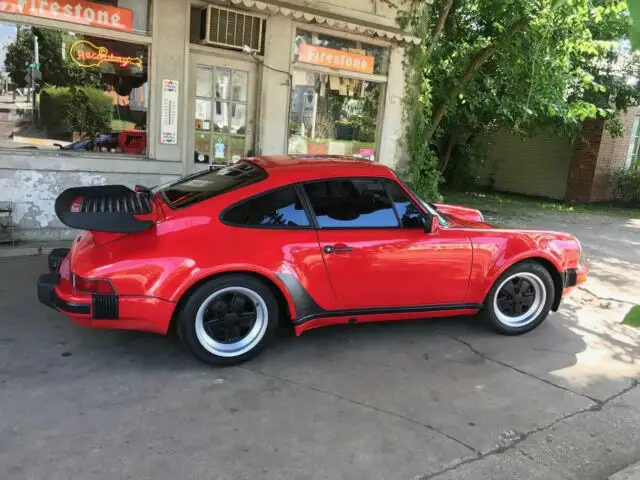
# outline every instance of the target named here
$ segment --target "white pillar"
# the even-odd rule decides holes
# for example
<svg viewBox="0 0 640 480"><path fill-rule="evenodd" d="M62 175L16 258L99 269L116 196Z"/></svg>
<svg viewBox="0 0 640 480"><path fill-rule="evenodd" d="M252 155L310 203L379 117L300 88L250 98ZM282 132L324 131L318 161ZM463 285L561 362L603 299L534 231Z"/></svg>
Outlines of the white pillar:
<svg viewBox="0 0 640 480"><path fill-rule="evenodd" d="M405 87L404 48L393 46L390 53L390 62L384 109L384 114L380 127L380 147L376 155L378 161L393 168L398 166L404 154L403 148L405 125L403 114L403 100Z"/></svg>
<svg viewBox="0 0 640 480"><path fill-rule="evenodd" d="M288 136L288 120L291 88L289 76L284 73L274 71L263 67L261 79L259 133L258 153L265 155L283 154L287 152ZM267 18L264 62L267 66L287 72L291 72L291 56L294 26L290 18L279 16L274 16Z"/></svg>

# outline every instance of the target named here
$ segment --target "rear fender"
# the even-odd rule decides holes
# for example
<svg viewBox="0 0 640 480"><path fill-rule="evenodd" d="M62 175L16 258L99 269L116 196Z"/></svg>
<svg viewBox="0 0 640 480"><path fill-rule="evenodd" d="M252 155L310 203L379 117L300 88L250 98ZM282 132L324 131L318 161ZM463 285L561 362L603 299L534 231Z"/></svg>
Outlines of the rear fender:
<svg viewBox="0 0 640 480"><path fill-rule="evenodd" d="M184 280L178 288L172 293L167 292L167 297L161 294L157 295L161 298L166 298L171 301L178 302L193 289L205 281L218 276L226 274L237 273L251 274L260 278L278 290L286 302L291 318L296 318L296 310L293 299L289 291L282 281L271 271L256 265L238 264L230 264L219 267L205 270L194 270Z"/></svg>

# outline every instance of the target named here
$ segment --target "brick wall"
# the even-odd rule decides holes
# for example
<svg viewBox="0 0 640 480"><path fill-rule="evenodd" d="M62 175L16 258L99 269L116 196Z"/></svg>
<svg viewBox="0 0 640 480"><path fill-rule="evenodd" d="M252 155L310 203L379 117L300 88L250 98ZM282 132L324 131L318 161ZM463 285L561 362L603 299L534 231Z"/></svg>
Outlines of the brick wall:
<svg viewBox="0 0 640 480"><path fill-rule="evenodd" d="M603 137L604 121L600 119L595 120L588 120L584 122L580 136L577 140L572 154L565 197L566 200L572 202L587 202L591 201L591 195L601 144Z"/></svg>
<svg viewBox="0 0 640 480"><path fill-rule="evenodd" d="M604 122L600 120L589 120L584 123L580 138L576 142L575 148L572 156L565 199L574 202L598 202L612 200L613 196L612 190L613 184L612 177L614 172L625 166L629 146L631 141L634 119L640 115L640 107L634 107L620 114L620 118L623 124L624 137L613 138L604 128Z"/></svg>
<svg viewBox="0 0 640 480"><path fill-rule="evenodd" d="M601 145L595 172L591 194L590 201L594 202L612 200L613 198L612 187L613 185L612 176L614 172L625 166L629 147L632 139L632 131L635 118L640 116L640 106L629 109L627 113L621 113L620 118L624 126L624 137L615 138L605 131L602 137Z"/></svg>

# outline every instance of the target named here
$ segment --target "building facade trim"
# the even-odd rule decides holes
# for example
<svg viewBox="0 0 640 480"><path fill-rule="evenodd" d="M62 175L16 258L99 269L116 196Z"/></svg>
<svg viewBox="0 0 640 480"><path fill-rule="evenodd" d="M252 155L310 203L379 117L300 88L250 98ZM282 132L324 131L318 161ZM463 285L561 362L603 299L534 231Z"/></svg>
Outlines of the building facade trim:
<svg viewBox="0 0 640 480"><path fill-rule="evenodd" d="M333 28L361 34L385 39L402 43L418 45L422 41L417 37L411 36L398 29L384 28L364 22L360 23L355 23L346 19L343 19L327 16L325 12L317 12L310 9L304 10L297 8L292 8L283 4L275 3L269 3L257 0L231 0L231 4L238 6L242 6L249 9L273 15L280 15L293 18L295 20L311 23L323 24Z"/></svg>

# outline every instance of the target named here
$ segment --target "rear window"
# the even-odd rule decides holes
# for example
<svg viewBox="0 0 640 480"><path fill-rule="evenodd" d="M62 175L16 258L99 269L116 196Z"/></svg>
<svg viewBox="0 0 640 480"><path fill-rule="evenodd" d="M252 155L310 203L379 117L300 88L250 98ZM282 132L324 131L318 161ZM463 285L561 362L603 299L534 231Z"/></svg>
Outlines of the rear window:
<svg viewBox="0 0 640 480"><path fill-rule="evenodd" d="M267 177L266 172L252 163L246 162L241 162L230 166L213 166L208 170L183 178L161 189L160 191L169 205L174 208L181 208L204 200L223 193L261 181Z"/></svg>

